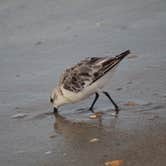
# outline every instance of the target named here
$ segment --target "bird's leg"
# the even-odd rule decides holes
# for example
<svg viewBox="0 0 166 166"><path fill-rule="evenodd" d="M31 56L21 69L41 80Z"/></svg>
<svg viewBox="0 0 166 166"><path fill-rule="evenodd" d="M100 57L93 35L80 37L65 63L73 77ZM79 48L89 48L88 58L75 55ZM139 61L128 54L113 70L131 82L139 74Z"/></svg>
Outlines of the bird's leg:
<svg viewBox="0 0 166 166"><path fill-rule="evenodd" d="M103 93L108 97L114 106L115 108L116 114L120 113L119 112L119 107L118 106L111 97L108 92L104 91Z"/></svg>
<svg viewBox="0 0 166 166"><path fill-rule="evenodd" d="M95 93L95 99L94 99L92 104L91 105L89 109L92 113L94 113L93 108L96 102L99 97L99 94L97 93Z"/></svg>

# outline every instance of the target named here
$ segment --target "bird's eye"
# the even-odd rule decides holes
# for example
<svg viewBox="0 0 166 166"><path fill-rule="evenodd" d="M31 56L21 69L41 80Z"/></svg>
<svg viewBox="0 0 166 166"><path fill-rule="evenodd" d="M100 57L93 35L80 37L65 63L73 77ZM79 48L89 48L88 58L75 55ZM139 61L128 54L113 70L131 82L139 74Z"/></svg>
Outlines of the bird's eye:
<svg viewBox="0 0 166 166"><path fill-rule="evenodd" d="M53 98L50 97L50 102L53 103Z"/></svg>

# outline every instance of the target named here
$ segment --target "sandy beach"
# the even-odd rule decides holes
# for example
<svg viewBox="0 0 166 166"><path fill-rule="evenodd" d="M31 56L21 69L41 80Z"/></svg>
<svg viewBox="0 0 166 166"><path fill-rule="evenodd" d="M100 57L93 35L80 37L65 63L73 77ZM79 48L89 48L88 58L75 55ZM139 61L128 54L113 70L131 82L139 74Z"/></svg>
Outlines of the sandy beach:
<svg viewBox="0 0 166 166"><path fill-rule="evenodd" d="M5 166L67 166L104 166L105 161L114 160L124 160L124 166L164 166L166 162L166 68L166 2L163 0L115 0L91 0L87 1L79 0L71 0L67 1L63 0L0 0L0 165ZM109 92L120 107L121 111L116 119L113 115L113 107L107 98L101 97L95 106L95 111L103 113L102 117L97 119L89 119L91 113L86 110L95 96L92 96L88 99L79 103L62 107L56 115L52 114L52 109L49 109L49 98L51 90L55 87L60 74L66 68L86 57L97 56L112 56L118 54L128 49L131 49L131 55L122 62L109 84L111 84Z"/></svg>

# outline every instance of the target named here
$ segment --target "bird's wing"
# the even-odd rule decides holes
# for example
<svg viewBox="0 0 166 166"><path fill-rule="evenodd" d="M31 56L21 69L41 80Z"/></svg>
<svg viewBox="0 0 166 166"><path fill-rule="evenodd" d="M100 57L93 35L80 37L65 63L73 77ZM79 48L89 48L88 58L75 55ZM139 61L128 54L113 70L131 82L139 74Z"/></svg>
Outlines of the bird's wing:
<svg viewBox="0 0 166 166"><path fill-rule="evenodd" d="M63 86L63 88L76 93L81 91L92 84L96 81L103 76L120 62L124 57L130 53L129 50L125 52L112 58L108 57L97 57L87 58L81 61L81 62L70 68L65 70L65 71L61 76L59 83L59 86Z"/></svg>

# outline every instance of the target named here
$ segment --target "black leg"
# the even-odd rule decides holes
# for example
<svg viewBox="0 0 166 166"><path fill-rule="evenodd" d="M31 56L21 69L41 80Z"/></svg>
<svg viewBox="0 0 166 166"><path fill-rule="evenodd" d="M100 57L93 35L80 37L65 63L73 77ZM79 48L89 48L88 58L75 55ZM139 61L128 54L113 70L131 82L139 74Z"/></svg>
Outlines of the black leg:
<svg viewBox="0 0 166 166"><path fill-rule="evenodd" d="M109 92L104 91L103 93L108 97L114 106L115 108L116 114L120 113L119 112L119 107L118 106L111 97L108 93Z"/></svg>
<svg viewBox="0 0 166 166"><path fill-rule="evenodd" d="M94 100L89 109L90 111L94 113L93 108L96 102L99 97L99 94L97 93L94 94L96 95Z"/></svg>

